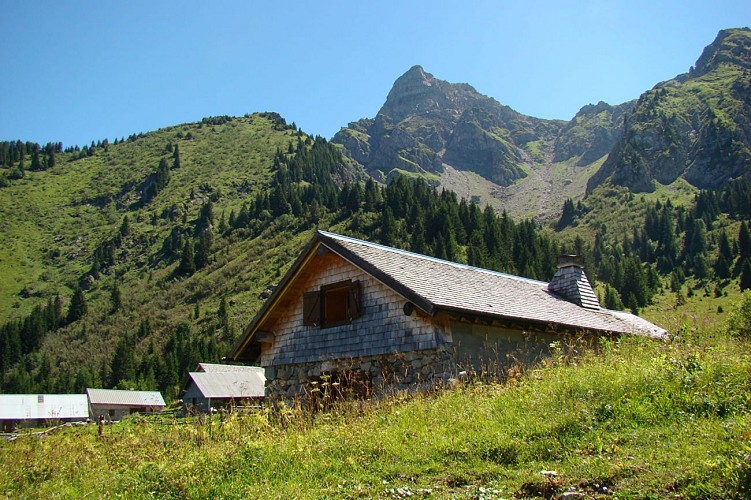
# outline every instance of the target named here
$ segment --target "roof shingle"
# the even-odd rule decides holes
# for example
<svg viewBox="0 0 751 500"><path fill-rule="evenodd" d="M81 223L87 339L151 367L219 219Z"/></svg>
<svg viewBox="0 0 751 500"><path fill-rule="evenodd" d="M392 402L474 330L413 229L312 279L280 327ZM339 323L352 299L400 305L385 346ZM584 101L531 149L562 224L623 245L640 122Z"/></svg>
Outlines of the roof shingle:
<svg viewBox="0 0 751 500"><path fill-rule="evenodd" d="M581 307L562 298L548 290L548 283L442 260L319 230L318 236L323 244L401 293L431 314L439 310L462 312L485 316L527 321L576 329L629 334L637 334L658 338L667 337L667 331L633 314L603 309L596 310Z"/></svg>

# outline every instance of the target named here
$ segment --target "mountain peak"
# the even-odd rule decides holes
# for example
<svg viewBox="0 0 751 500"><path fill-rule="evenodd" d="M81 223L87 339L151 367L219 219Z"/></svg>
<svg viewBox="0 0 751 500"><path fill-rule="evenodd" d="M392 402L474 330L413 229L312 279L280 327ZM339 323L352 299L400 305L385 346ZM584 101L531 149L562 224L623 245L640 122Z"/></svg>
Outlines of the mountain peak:
<svg viewBox="0 0 751 500"><path fill-rule="evenodd" d="M751 68L751 29L747 28L721 29L714 41L706 47L697 61L691 75L695 77L703 75L716 68L723 63L733 64L745 68Z"/></svg>
<svg viewBox="0 0 751 500"><path fill-rule="evenodd" d="M420 104L426 100L431 100L431 94L435 97L436 91L434 84L438 82L431 74L426 72L420 65L415 65L406 72L395 81L388 95L381 112L397 120L401 119L420 108Z"/></svg>
<svg viewBox="0 0 751 500"><path fill-rule="evenodd" d="M432 79L432 75L425 72L424 68L420 65L414 65L397 80L398 81L402 79L422 79L426 80L428 79Z"/></svg>

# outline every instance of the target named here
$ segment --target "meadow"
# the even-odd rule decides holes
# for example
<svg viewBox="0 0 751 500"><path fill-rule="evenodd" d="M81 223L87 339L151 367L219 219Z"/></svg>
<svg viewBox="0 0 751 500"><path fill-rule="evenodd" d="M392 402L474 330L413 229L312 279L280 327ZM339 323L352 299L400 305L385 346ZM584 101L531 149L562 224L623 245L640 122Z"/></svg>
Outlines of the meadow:
<svg viewBox="0 0 751 500"><path fill-rule="evenodd" d="M44 437L22 436L11 442L0 442L0 495L9 498L155 497L162 498L348 498L361 497L404 498L414 496L441 498L554 498L565 494L588 498L748 498L751 493L751 358L746 328L751 324L751 294L747 293L745 314L735 305L716 318L674 314L671 341L661 342L634 337L601 342L590 350L571 344L557 346L555 356L535 366L518 370L502 383L473 382L428 394L401 394L379 401L343 402L327 412L311 413L295 408L268 409L254 414L213 415L210 419L147 420L137 416L107 427L99 438L96 425L67 429ZM727 316L741 320L734 336L728 332Z"/></svg>

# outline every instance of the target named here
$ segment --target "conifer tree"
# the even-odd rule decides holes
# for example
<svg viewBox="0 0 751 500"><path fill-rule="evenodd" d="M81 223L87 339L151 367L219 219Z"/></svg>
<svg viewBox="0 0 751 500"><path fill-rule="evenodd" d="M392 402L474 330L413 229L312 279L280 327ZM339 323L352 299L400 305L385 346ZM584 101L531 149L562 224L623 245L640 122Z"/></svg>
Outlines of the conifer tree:
<svg viewBox="0 0 751 500"><path fill-rule="evenodd" d="M135 377L135 343L131 336L127 335L120 339L116 347L111 365L110 378L110 386L114 387L125 381L134 381Z"/></svg>
<svg viewBox="0 0 751 500"><path fill-rule="evenodd" d="M751 235L747 222L743 221L739 229L738 239L738 243L739 257L742 259L746 259L751 258Z"/></svg>
<svg viewBox="0 0 751 500"><path fill-rule="evenodd" d="M718 255L714 265L714 270L715 276L719 279L727 279L730 275L730 265L728 261L722 253L718 253ZM701 277L697 275L697 278L701 278Z"/></svg>
<svg viewBox="0 0 751 500"><path fill-rule="evenodd" d="M187 238L184 243L181 255L181 259L176 272L179 276L189 276L195 273L196 269L195 264L193 242L190 238Z"/></svg>
<svg viewBox="0 0 751 500"><path fill-rule="evenodd" d="M122 304L122 299L120 290L116 282L112 288L110 300L111 304L111 312L115 312L121 308Z"/></svg>
<svg viewBox="0 0 751 500"><path fill-rule="evenodd" d="M84 294L80 287L77 287L74 291L67 313L67 323L71 323L82 318L87 313L87 306Z"/></svg>
<svg viewBox="0 0 751 500"><path fill-rule="evenodd" d="M204 267L209 264L210 258L211 247L213 240L213 236L211 230L204 230L195 241L194 258L194 267L196 270Z"/></svg>
<svg viewBox="0 0 751 500"><path fill-rule="evenodd" d="M35 147L33 151L32 156L31 167L30 165L31 170L41 170L41 165L39 151L38 147Z"/></svg>
<svg viewBox="0 0 751 500"><path fill-rule="evenodd" d="M709 276L709 266L707 260L706 254L702 252L697 255L693 259L693 268L695 277L700 280L705 279ZM722 258L722 256L719 257Z"/></svg>
<svg viewBox="0 0 751 500"><path fill-rule="evenodd" d="M234 336L234 332L232 331L230 319L229 310L226 299L226 297L222 297L217 313L218 319L218 327L222 330L223 334L223 338L228 342L232 342Z"/></svg>
<svg viewBox="0 0 751 500"><path fill-rule="evenodd" d="M723 228L720 232L718 239L718 254L723 257L727 262L732 262L733 258L733 251L726 232Z"/></svg>
<svg viewBox="0 0 751 500"><path fill-rule="evenodd" d="M175 143L173 154L173 163L172 168L174 169L178 169L182 166L181 165L179 150L179 145Z"/></svg>
<svg viewBox="0 0 751 500"><path fill-rule="evenodd" d="M616 310L623 310L624 306L616 290L611 285L605 284L606 290L604 304L607 309Z"/></svg>
<svg viewBox="0 0 751 500"><path fill-rule="evenodd" d="M397 239L397 235L396 220L391 207L387 206L383 212L381 227L381 243L387 246L395 246Z"/></svg>
<svg viewBox="0 0 751 500"><path fill-rule="evenodd" d="M740 280L739 284L741 291L743 291L751 289L751 259L745 259L743 262L740 275Z"/></svg>
<svg viewBox="0 0 751 500"><path fill-rule="evenodd" d="M124 237L128 236L130 233L130 225L129 220L127 215L124 215L119 231L121 236Z"/></svg>

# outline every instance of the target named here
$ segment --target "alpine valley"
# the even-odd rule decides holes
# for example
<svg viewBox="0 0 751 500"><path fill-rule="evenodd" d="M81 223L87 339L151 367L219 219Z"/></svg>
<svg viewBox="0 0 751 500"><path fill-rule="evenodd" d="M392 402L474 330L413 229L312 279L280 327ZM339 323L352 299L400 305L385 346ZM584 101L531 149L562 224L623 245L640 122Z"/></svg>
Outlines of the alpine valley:
<svg viewBox="0 0 751 500"><path fill-rule="evenodd" d="M519 113L465 84L446 83L416 65L396 80L377 116L354 121L329 140L306 133L272 111L238 117L218 116L119 139L101 139L82 147L14 141L0 144L0 392L82 392L86 387L157 388L174 401L188 372L198 361L219 362L317 227L431 255L544 280L551 278L559 253L581 253L604 306L642 312L659 324L662 310L681 306L701 294L712 307L751 285L751 242L748 225L751 207L751 29L722 30L688 72L653 87L634 100L619 104L586 104L570 121L537 119Z"/></svg>

